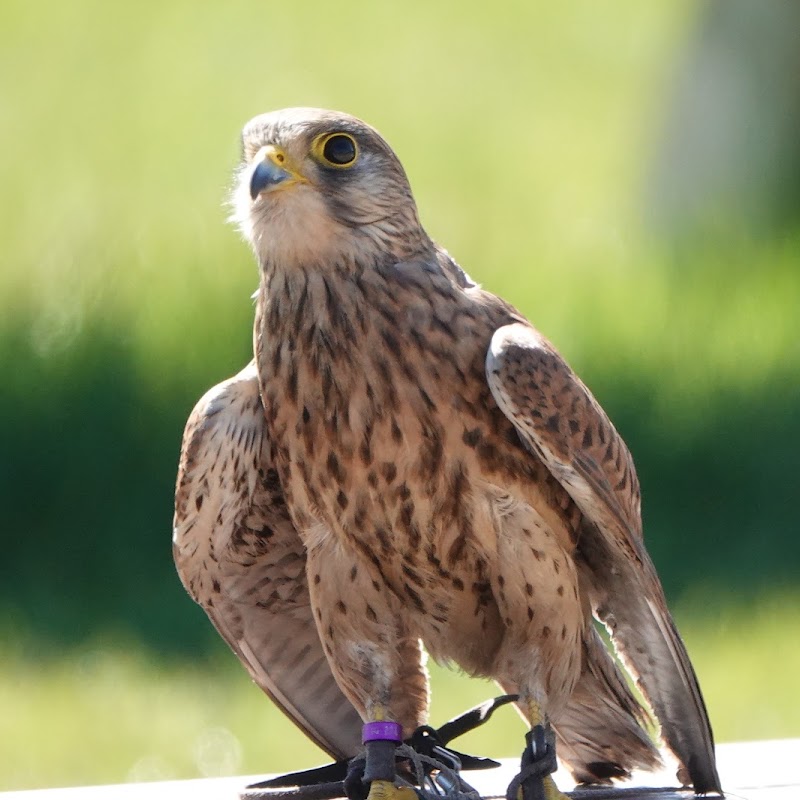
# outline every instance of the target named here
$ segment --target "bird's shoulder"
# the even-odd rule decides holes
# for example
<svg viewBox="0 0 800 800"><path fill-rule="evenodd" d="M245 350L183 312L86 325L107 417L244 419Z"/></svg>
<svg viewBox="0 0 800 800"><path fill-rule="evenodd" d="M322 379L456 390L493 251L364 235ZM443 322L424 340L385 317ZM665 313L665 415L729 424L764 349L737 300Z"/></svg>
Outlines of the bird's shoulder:
<svg viewBox="0 0 800 800"><path fill-rule="evenodd" d="M487 377L498 404L517 427L524 442L544 460L550 470L574 496L579 506L594 521L608 518L610 526L619 532L619 537L637 549L636 542L641 536L640 491L633 459L624 441L592 393L551 343L528 324L516 323L498 330L493 337L486 361Z"/></svg>
<svg viewBox="0 0 800 800"><path fill-rule="evenodd" d="M269 456L255 366L251 363L236 375L208 390L197 403L189 416L184 431L176 486L173 537L176 549L176 559L199 540L228 536L241 522L240 518L249 514L265 488L264 466Z"/></svg>
<svg viewBox="0 0 800 800"><path fill-rule="evenodd" d="M431 243L431 250L418 258L391 263L380 271L380 275L390 289L405 290L419 298L426 298L432 305L449 307L450 313L462 313L468 316L480 317L488 327L494 330L503 325L515 322L520 322L532 327L530 322L516 308L499 296L485 289L469 275L450 253L436 243Z"/></svg>

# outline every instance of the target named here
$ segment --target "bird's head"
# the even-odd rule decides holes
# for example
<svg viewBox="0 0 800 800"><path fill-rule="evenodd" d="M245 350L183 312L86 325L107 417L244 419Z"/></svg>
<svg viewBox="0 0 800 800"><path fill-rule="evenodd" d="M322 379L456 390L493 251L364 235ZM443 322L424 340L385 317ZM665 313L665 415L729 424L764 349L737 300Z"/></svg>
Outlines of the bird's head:
<svg viewBox="0 0 800 800"><path fill-rule="evenodd" d="M242 136L242 159L233 196L233 216L264 268L301 266L364 265L392 258L401 261L418 255L432 246L421 227L407 177L396 155L376 130L352 116L337 112L306 108L293 108L259 115L246 124Z"/></svg>

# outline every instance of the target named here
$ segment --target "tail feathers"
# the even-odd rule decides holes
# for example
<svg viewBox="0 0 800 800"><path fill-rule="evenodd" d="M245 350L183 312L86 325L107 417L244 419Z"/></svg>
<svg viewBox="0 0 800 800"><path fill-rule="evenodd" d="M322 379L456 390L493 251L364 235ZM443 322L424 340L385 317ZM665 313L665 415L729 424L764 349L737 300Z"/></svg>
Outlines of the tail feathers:
<svg viewBox="0 0 800 800"><path fill-rule="evenodd" d="M566 707L553 722L557 735L559 756L569 769L575 780L581 783L608 783L613 778L626 778L635 769L652 770L661 766L661 760L656 747L645 729L650 717L633 693L597 632L590 627L583 642L583 664L581 676Z"/></svg>
<svg viewBox="0 0 800 800"><path fill-rule="evenodd" d="M642 603L637 630L637 639L646 643L645 647L630 647L631 631L622 629L617 620L618 637L624 648L624 661L630 663L638 684L657 715L660 723L662 737L683 765L677 777L686 785L692 784L696 792L702 794L713 792L723 794L715 762L713 735L699 684L683 642L663 601L660 597L657 601L647 599Z"/></svg>
<svg viewBox="0 0 800 800"><path fill-rule="evenodd" d="M595 616L603 623L610 634L617 652L658 720L663 741L680 762L679 780L685 785L691 784L697 794L723 793L716 767L713 734L697 678L685 647L669 612L655 568L643 548L637 549L635 559L615 551L613 541L598 535L596 530L588 526L582 530L580 566L584 589L592 604Z"/></svg>

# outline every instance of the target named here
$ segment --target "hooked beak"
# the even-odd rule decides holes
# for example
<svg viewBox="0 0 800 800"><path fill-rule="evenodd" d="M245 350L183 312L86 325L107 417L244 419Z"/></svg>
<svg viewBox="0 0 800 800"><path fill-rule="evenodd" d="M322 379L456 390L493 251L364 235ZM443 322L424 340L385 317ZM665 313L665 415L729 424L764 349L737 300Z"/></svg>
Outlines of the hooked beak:
<svg viewBox="0 0 800 800"><path fill-rule="evenodd" d="M299 182L305 182L305 178L291 167L287 156L281 148L271 145L261 148L255 159L257 164L251 175L250 182L250 194L253 201L262 193L271 191L278 187L284 187Z"/></svg>

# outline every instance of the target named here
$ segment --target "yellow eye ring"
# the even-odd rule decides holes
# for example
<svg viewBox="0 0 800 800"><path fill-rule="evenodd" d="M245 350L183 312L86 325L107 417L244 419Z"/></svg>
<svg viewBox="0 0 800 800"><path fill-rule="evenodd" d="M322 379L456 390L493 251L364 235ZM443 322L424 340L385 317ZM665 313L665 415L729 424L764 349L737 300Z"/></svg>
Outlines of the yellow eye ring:
<svg viewBox="0 0 800 800"><path fill-rule="evenodd" d="M317 137L312 146L312 151L318 161L327 166L335 168L348 168L354 165L359 155L359 149L355 139L349 134L341 132L335 132Z"/></svg>

